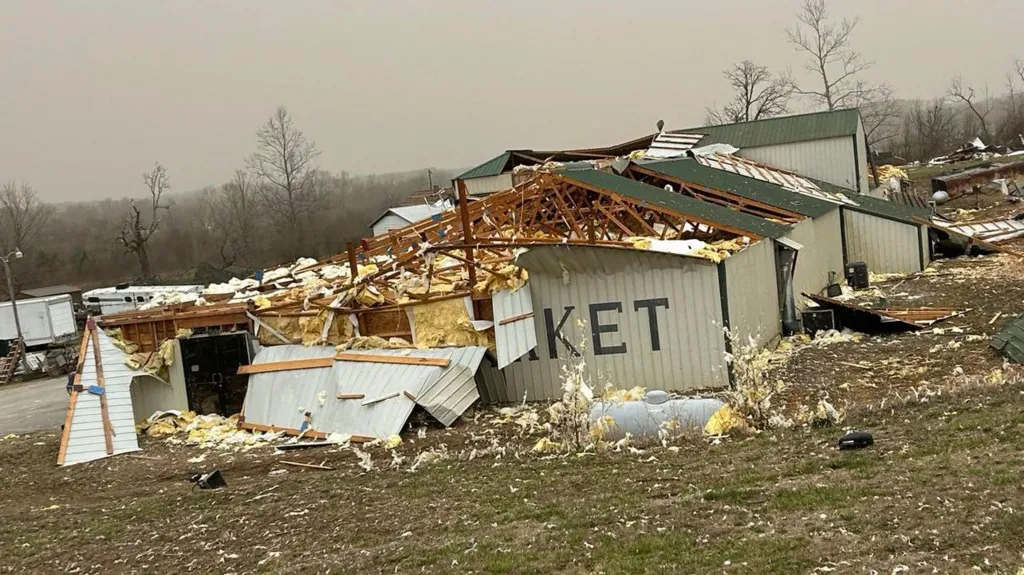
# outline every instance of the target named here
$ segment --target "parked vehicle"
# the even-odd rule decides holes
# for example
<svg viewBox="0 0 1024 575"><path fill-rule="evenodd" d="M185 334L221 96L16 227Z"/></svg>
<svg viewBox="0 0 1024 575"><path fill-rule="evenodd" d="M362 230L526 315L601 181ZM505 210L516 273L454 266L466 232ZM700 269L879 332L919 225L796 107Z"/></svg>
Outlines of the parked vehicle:
<svg viewBox="0 0 1024 575"><path fill-rule="evenodd" d="M170 292L193 295L197 297L203 292L203 286L199 285L140 286L120 285L113 287L99 288L85 292L83 296L87 310L94 314L106 315L139 309L151 302L157 295Z"/></svg>
<svg viewBox="0 0 1024 575"><path fill-rule="evenodd" d="M26 347L32 347L65 342L75 338L78 332L71 295L16 300L18 316ZM0 340L16 340L18 336L11 302L2 302L0 306Z"/></svg>

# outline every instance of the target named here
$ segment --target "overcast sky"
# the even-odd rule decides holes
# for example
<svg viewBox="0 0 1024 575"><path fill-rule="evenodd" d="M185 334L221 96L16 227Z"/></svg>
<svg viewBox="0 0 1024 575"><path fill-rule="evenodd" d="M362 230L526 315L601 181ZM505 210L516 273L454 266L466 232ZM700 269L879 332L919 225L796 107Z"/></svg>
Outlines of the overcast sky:
<svg viewBox="0 0 1024 575"><path fill-rule="evenodd" d="M473 165L511 147L560 148L605 145L651 133L659 117L672 129L700 125L704 107L729 95L720 70L743 58L800 72L800 58L785 41L784 29L792 24L800 0L584 2L544 1L319 2L310 0L170 1L89 1L1 0L0 17L0 180L28 181L48 200L90 199L142 194L141 173L158 160L168 168L175 191L224 182L252 150L255 130L282 103L321 150L323 169L365 173ZM831 10L838 16L861 17L854 44L876 63L868 78L891 82L903 98L939 96L953 75L1000 90L1014 58L1024 56L1020 30L1024 7L1020 0L955 1L951 0L831 0Z"/></svg>

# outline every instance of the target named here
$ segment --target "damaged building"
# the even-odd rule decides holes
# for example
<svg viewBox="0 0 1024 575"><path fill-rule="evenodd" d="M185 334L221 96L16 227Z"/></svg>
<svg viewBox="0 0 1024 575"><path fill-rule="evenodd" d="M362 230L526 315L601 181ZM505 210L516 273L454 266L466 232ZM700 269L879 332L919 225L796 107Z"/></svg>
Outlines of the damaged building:
<svg viewBox="0 0 1024 575"><path fill-rule="evenodd" d="M137 370L158 375L163 384L147 395L141 385L130 396L141 412L172 409L240 415L240 426L258 432L278 431L322 438L337 433L362 441L400 433L413 410L419 407L446 426L472 404L556 400L562 396L562 369L569 363L583 363L598 385L629 389L637 385L685 394L729 387L732 378L727 357L736 345L770 346L784 334L800 330L800 313L808 304L800 293L821 294L842 278L846 264L862 260L872 272L919 272L931 259L926 212L858 194L865 155L857 144L863 132L856 110L746 127L748 155L723 136L664 132L609 148L563 151L510 150L455 180L459 202L426 210L323 260L305 259L249 278L208 286L196 303L107 315L98 320ZM751 158L795 158L820 139L823 162L835 155L835 172L805 175Z"/></svg>

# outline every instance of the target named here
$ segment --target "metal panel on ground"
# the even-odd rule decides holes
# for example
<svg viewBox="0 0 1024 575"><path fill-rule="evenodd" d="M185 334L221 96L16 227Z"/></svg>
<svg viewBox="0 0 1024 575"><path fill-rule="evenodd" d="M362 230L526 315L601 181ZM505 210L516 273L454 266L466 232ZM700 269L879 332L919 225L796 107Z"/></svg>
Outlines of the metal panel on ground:
<svg viewBox="0 0 1024 575"><path fill-rule="evenodd" d="M486 351L483 347L459 348L384 350L352 350L345 353L402 357L445 358L451 360L448 367L372 362L335 361L332 367L261 373L250 376L244 407L246 424L270 425L277 428L300 430L308 410L313 430L327 433L343 433L366 437L385 437L400 433L417 402L448 426L478 397L475 375ZM331 357L336 353L333 347L310 347L287 345L263 348L254 360L253 364ZM350 398L339 399L339 394Z"/></svg>
<svg viewBox="0 0 1024 575"><path fill-rule="evenodd" d="M847 261L863 261L867 263L869 271L875 273L913 273L921 270L920 226L906 224L876 216L844 208L842 215L846 237ZM923 247L927 249L927 243Z"/></svg>
<svg viewBox="0 0 1024 575"><path fill-rule="evenodd" d="M492 296L497 357L497 368L502 369L524 355L537 346L537 339L534 312L529 283L516 290L500 290Z"/></svg>
<svg viewBox="0 0 1024 575"><path fill-rule="evenodd" d="M627 388L637 385L674 391L719 387L727 384L717 267L710 260L658 253L585 246L547 246L532 249L518 258L517 263L529 270L538 347L503 370L507 384L488 391L483 400L500 403L557 399L562 396L560 372L574 350L580 350L595 385Z"/></svg>
<svg viewBox="0 0 1024 575"><path fill-rule="evenodd" d="M153 377L143 371L132 370L125 365L126 354L116 347L108 336L101 330L97 329L102 370L104 378L103 386L106 399L108 416L112 431L111 441L114 453L107 454L101 400L101 396L84 391L77 393L77 398L73 400L73 411L67 427L63 465L68 465L90 461L115 455L139 450L136 433L131 394L132 380L137 377ZM91 342L86 347L86 356L83 364L79 383L86 388L99 385L94 348Z"/></svg>
<svg viewBox="0 0 1024 575"><path fill-rule="evenodd" d="M774 248L771 242L759 242L724 260L727 281L729 326L740 345L745 346L753 339L755 346L760 347L781 334L781 324L777 272ZM800 268L800 261L798 256L796 268ZM800 251L800 257L805 252L813 248Z"/></svg>

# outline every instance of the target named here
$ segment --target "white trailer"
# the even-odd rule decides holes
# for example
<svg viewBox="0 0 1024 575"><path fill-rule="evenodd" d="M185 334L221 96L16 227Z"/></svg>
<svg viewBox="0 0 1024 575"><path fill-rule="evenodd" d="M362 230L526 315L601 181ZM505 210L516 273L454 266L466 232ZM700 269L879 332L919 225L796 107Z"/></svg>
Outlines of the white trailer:
<svg viewBox="0 0 1024 575"><path fill-rule="evenodd" d="M202 285L170 285L168 286L132 286L100 288L88 291L83 294L83 300L86 307L89 311L95 314L107 315L140 309L160 294L167 293L179 293L199 297L204 289Z"/></svg>
<svg viewBox="0 0 1024 575"><path fill-rule="evenodd" d="M67 341L73 339L77 334L77 328L71 295L49 297L17 300L17 311L26 347L31 347ZM0 340L15 340L18 338L12 303L3 301L0 305Z"/></svg>

